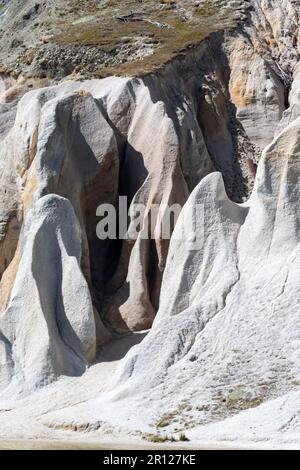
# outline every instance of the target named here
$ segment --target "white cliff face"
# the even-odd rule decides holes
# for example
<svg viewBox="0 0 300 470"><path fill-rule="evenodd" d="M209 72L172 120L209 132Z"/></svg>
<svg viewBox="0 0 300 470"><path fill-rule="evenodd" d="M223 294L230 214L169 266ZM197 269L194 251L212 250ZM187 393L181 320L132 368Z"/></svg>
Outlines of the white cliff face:
<svg viewBox="0 0 300 470"><path fill-rule="evenodd" d="M7 309L1 316L1 357L0 384L1 390L8 389L10 394L26 391L31 392L61 375L78 375L83 373L89 361L94 358L96 350L96 334L94 313L90 293L80 267L82 237L80 227L70 202L58 196L50 195L42 198L33 206L28 215L21 238L21 257L16 278Z"/></svg>
<svg viewBox="0 0 300 470"><path fill-rule="evenodd" d="M278 126L284 114L288 99L292 99L292 95L288 96L288 90L292 82L296 79L295 68L299 60L299 4L290 0L283 1L273 0L254 0L248 14L248 18L243 28L239 29L233 38L228 40L229 60L231 72L230 79L230 90L232 101L237 110L237 115L251 141L257 145L260 152L271 141L278 131Z"/></svg>
<svg viewBox="0 0 300 470"><path fill-rule="evenodd" d="M283 83L269 65L260 55L253 51L249 41L249 47L245 47L245 38L237 38L232 45L233 51L231 58L231 94L233 102L237 108L237 116L247 133L250 139L257 145L260 150L272 140L276 130L277 125L281 120L285 107L285 88Z"/></svg>
<svg viewBox="0 0 300 470"><path fill-rule="evenodd" d="M180 417L187 421L196 419L199 423L222 418L293 390L299 379L298 333L299 329L299 223L296 211L290 209L298 204L300 154L299 149L300 122L298 118L266 148L260 161L254 191L248 203L240 206L229 201L225 193L221 176L216 173L206 177L192 193L182 212L172 238L162 286L160 308L151 331L129 360L123 381L133 390L124 392L127 398L137 390L141 393L150 388L156 399L149 399L147 413L152 402L154 408L167 393L172 399L162 407L164 413L179 410L183 402L188 402L191 409ZM198 232L204 227L203 249L191 251L186 241L178 240L186 212L203 206L204 216L198 218Z"/></svg>
<svg viewBox="0 0 300 470"><path fill-rule="evenodd" d="M150 327L157 311L161 278L167 255L168 243L158 234L157 240L130 239L121 244L117 241L102 241L97 238L96 227L99 220L96 215L99 204L111 204L117 207L119 194L127 196L130 204L140 203L146 206L145 220L153 203L160 205L184 204L193 185L213 168L195 111L186 107L186 111L176 115L170 105L174 95L173 84L169 85L168 94L159 88L159 82L154 79L147 82L135 79L112 78L101 81L95 80L81 83L71 82L55 87L46 88L26 94L19 102L15 125L2 143L2 201L1 216L3 231L1 246L1 309L3 313L7 307L18 266L20 255L18 237L22 224L26 219L31 206L43 196L49 194L57 194L71 201L82 230L82 253L80 264L91 290L94 305L103 320L117 329L126 331L144 329ZM103 324L99 330L99 345L108 335ZM183 173L181 163L185 151L190 157L185 159ZM183 106L178 98L178 106Z"/></svg>
<svg viewBox="0 0 300 470"><path fill-rule="evenodd" d="M230 440L232 446L257 444L263 440L265 446L299 446L299 313L299 298L300 242L298 214L300 162L300 117L281 133L264 151L259 164L254 190L249 201L241 205L231 202L226 195L221 175L214 173L205 177L192 193L182 211L172 237L162 285L160 307L152 328L145 339L131 350L120 364L110 390L81 405L49 413L41 422L51 427L85 426L87 422L94 430L99 422L110 423L112 427L122 426L132 432L138 429L145 433L172 435L184 430L192 440L200 443ZM190 242L180 236L193 215L197 233L203 233L201 249L191 251Z"/></svg>
<svg viewBox="0 0 300 470"><path fill-rule="evenodd" d="M110 431L172 434L185 430L193 440L229 438L237 425L246 431L236 431L237 441L267 439L279 442L280 436L290 442L293 432L299 445L298 404L299 370L299 251L300 235L298 215L300 160L298 5L291 1L254 1L245 21L234 31L218 32L166 65L159 73L140 78L111 77L104 80L72 81L31 91L5 108L10 118L0 121L0 396L4 422L13 423L26 434L19 420L20 411L32 425L32 436L49 435L53 428L88 430L94 437ZM120 194L130 201L128 240L100 240L96 233L98 205L110 204L116 207ZM158 229L155 240L143 236L152 205L163 207L174 204L184 205L170 243ZM145 205L144 224L136 241L132 235L135 222L131 209L137 203ZM145 335L139 332L116 341L116 334L150 330L146 337L123 358L127 350ZM5 90L1 106L8 105L12 90ZM191 245L192 227L196 235L197 247ZM1 432L14 435L7 423ZM245 202L255 180L251 197Z"/></svg>

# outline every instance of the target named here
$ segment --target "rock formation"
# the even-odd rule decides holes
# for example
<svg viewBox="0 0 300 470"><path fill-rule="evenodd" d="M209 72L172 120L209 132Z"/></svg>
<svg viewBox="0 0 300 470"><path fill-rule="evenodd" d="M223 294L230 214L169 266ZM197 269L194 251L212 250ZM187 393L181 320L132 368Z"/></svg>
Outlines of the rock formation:
<svg viewBox="0 0 300 470"><path fill-rule="evenodd" d="M20 243L22 254L7 309L1 316L0 322L1 334L1 388L7 388L13 393L25 390L31 391L48 383L60 375L77 375L84 372L87 363L95 357L96 339L94 311L88 287L80 268L82 239L80 227L70 201L52 194L41 198L33 205L26 219Z"/></svg>
<svg viewBox="0 0 300 470"><path fill-rule="evenodd" d="M17 247L20 228L33 201L46 194L57 194L71 201L82 228L83 242L82 269L90 286L95 306L104 320L118 330L150 328L158 306L161 278L167 256L168 244L158 233L156 240L146 240L141 237L137 240L117 241L101 241L96 237L97 207L105 203L117 205L119 195L125 195L132 204L143 203L146 207L145 219L153 204L163 205L184 204L190 192L201 178L214 168L208 149L209 145L228 179L228 189L238 198L243 192L243 177L238 174L234 176L238 163L229 159L233 139L225 122L219 136L215 136L212 143L206 143L203 136L201 118L197 118L198 97L196 93L196 82L191 82L188 94L184 94L184 77L181 83L170 82L164 91L160 86L160 77L144 79L109 79L79 83L73 82L28 93L19 102L15 124L2 143L3 186L3 206L1 219L3 223L1 300L2 310L6 308L18 263L19 251ZM224 140L228 148L228 161L220 161L219 147ZM177 97L178 112L174 107L175 90L180 85L183 95ZM165 73L171 74L182 65L180 60ZM201 57L207 55L208 41L200 52ZM193 52L188 60L193 61L196 56ZM224 105L223 98L219 105L220 111ZM213 113L208 105L207 111Z"/></svg>
<svg viewBox="0 0 300 470"><path fill-rule="evenodd" d="M213 4L232 19L230 27L208 28L201 41L180 52L166 49L172 41L172 20L186 23L183 46L200 18L206 18L204 6L192 1L173 2L173 8L160 1L159 12L166 15L166 23L156 23L157 6L151 10L142 5L143 23L159 29L154 52L130 49L134 26L130 25L127 54L116 48L114 68L126 76L86 79L99 74L95 56L112 53L92 43L69 44L59 61L54 53L62 50L57 29L34 52L22 47L23 37L33 38L32 24L60 3L56 0L48 5L23 5L18 15L14 1L0 4L0 23L4 29L13 24L20 28L20 38L12 37L13 46L4 45L0 55L3 66L0 70L0 394L3 413L19 426L18 405L29 421L38 422L37 434L56 427L95 431L121 427L132 432L175 432L193 427L188 436L194 439L203 436L207 427L215 437L220 421L230 433L234 422L254 423L258 430L264 412L273 431L271 415L287 398L294 412L279 414L278 429L292 418L289 430L297 432L297 388L299 383L298 330L299 225L297 207L299 196L300 154L299 81L300 65L299 6L296 1L262 0L236 3L243 14L239 22L232 12L235 3L214 0ZM113 207L119 216L119 196L125 196L128 202L127 236L100 239L97 232L101 207ZM173 204L183 207L178 220L171 224L172 239L165 238L159 219L154 227L148 227L154 206L159 208L163 219ZM101 8L94 5L82 23L102 18ZM75 26L87 2L81 2L77 11L68 12ZM139 234L135 237L138 204L144 208ZM81 52L70 64L70 47ZM75 63L84 56L85 64L81 73ZM19 70L23 59L27 64L22 75ZM142 56L146 69L140 74ZM112 64L108 61L105 67L108 75ZM171 30L168 39L161 30ZM78 397L74 395L73 386L78 386ZM42 387L44 399L37 397ZM153 54L159 65L148 58ZM37 396L36 409L31 406Z"/></svg>
<svg viewBox="0 0 300 470"><path fill-rule="evenodd" d="M300 155L299 151L300 123L299 117L279 135L264 151L259 164L254 190L248 203L240 205L231 202L226 195L221 175L217 173L207 176L192 193L183 209L172 237L161 292L160 307L151 331L145 340L135 349L122 372L126 388L126 401L136 393L143 395L141 402L148 412L151 405L162 413L175 412L174 422L182 415L187 424L191 420L200 423L223 418L243 407L248 408L291 391L299 378L299 354L298 350L299 306L299 222L296 209L299 197ZM193 250L187 239L182 238L183 226L193 213L197 223L196 232L204 230L203 243L201 250ZM171 404L161 400L167 395L172 397ZM189 409L180 411L183 403L189 403ZM152 391L151 398L145 398L147 389Z"/></svg>

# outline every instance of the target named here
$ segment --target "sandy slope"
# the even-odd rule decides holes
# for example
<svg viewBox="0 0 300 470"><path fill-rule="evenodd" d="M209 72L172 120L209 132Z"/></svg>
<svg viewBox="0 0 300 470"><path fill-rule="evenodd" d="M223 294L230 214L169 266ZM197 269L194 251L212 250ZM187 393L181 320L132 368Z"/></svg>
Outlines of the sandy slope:
<svg viewBox="0 0 300 470"><path fill-rule="evenodd" d="M9 439L15 440L30 439L52 439L61 439L74 440L74 429L55 429L45 426L40 419L44 420L48 413L66 408L95 398L110 388L114 373L120 361L132 346L139 343L146 333L129 334L129 335L113 341L100 353L95 364L91 366L87 372L79 377L63 377L55 384L49 386L42 390L36 392L33 396L22 398L16 402L0 402L0 438L5 439L0 446L5 446ZM111 437L114 433L112 429L106 429L102 438L105 441L108 431Z"/></svg>

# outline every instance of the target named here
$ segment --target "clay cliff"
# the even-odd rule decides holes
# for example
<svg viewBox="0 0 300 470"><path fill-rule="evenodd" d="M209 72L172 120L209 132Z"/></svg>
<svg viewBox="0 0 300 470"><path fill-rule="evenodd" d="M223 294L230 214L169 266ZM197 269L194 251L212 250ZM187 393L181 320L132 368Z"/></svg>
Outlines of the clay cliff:
<svg viewBox="0 0 300 470"><path fill-rule="evenodd" d="M76 10L71 1L63 11L59 3L1 2L0 23L2 30L0 101L0 389L4 436L47 436L64 431L67 439L77 430L86 432L89 438L128 433L150 439L157 434L163 440L184 431L190 439L265 441L289 446L298 432L299 359L298 354L298 264L299 230L297 207L299 196L299 67L300 61L299 8L298 1L256 0L249 2L169 2L123 2L119 10L110 10L112 2L77 2ZM99 206L109 204L119 213L119 197L128 198L127 237L98 238ZM176 224L171 225L172 239L165 238L158 220L150 230L148 222L155 205L166 218L167 208L175 204L183 208ZM111 51L99 36L88 38L78 35L97 26L104 14L121 27L119 35L106 36ZM139 234L135 237L137 203L145 208ZM188 222L189 235L194 234L200 243L195 250L182 235ZM27 430L20 423L20 412L31 423ZM138 40L133 38L141 24L144 28ZM18 27L18 39L10 26ZM124 42L125 26L129 42ZM126 54L120 45L127 44Z"/></svg>

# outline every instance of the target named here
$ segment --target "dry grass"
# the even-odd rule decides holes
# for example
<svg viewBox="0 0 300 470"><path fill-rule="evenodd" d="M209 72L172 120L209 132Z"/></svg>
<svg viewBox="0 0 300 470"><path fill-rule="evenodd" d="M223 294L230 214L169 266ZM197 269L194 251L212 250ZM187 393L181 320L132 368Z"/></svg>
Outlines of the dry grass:
<svg viewBox="0 0 300 470"><path fill-rule="evenodd" d="M97 5L97 2L79 1L71 6L57 12L55 29L59 31L52 39L53 42L63 45L70 44L77 44L100 47L103 51L113 54L121 45L135 43L140 39L153 46L153 53L141 59L134 60L130 57L123 59L124 63L117 62L104 71L100 66L95 72L101 75L107 75L113 73L121 75L140 75L151 72L169 61L181 51L191 45L199 42L209 34L217 30L230 28L236 25L237 19L236 9L231 15L216 6L216 0L207 0L198 7L191 7L185 10L174 8L175 1L160 1L146 0L142 3L132 0L119 1L115 0L108 0L104 3ZM140 14L143 19L160 22L168 27L162 27L142 20L125 22L118 20L117 16L127 15L131 12Z"/></svg>

